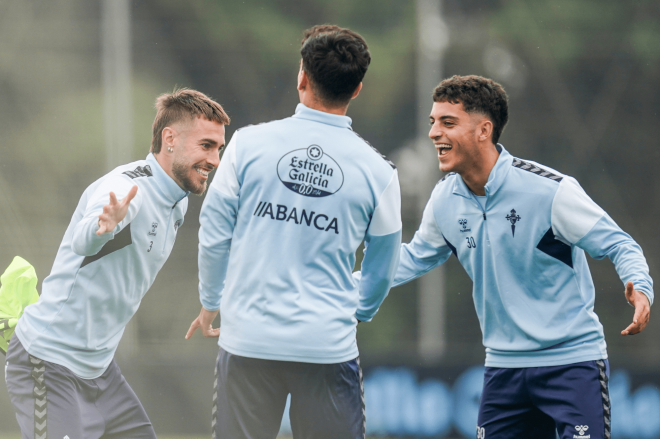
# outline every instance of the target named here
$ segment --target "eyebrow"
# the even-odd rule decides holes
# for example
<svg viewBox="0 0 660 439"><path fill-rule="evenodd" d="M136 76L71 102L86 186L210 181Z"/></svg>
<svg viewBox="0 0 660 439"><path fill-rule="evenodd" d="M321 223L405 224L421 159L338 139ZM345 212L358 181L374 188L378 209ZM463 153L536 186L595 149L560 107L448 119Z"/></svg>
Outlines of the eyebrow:
<svg viewBox="0 0 660 439"><path fill-rule="evenodd" d="M209 143L213 145L217 145L218 143L218 142L212 139L202 139L201 138L200 143ZM224 146L224 144L220 146Z"/></svg>
<svg viewBox="0 0 660 439"><path fill-rule="evenodd" d="M449 115L444 115L446 116L442 116L437 120L447 120L449 119L456 120L460 119L458 117ZM435 118L431 115L430 114L429 119L433 119Z"/></svg>

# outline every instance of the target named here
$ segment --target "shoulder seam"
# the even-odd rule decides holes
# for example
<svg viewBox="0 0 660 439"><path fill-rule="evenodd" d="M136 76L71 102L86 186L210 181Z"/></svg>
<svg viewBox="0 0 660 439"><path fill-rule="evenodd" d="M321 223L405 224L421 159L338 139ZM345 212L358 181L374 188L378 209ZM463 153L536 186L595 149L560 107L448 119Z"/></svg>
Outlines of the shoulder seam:
<svg viewBox="0 0 660 439"><path fill-rule="evenodd" d="M537 166L533 164L524 161L518 158L514 157L512 164L513 167L516 167L537 175L544 177L557 182L562 182L563 177L555 174Z"/></svg>
<svg viewBox="0 0 660 439"><path fill-rule="evenodd" d="M361 136L351 128L349 128L352 133L353 133L361 140L380 156L380 157L394 169L397 169L396 165L391 161L377 149Z"/></svg>

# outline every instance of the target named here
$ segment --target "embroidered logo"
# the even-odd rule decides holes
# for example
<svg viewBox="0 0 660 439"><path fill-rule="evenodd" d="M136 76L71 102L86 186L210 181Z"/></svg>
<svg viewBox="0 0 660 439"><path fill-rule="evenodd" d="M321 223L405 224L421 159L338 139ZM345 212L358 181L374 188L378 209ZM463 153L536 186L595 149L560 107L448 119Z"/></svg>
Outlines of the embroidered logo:
<svg viewBox="0 0 660 439"><path fill-rule="evenodd" d="M509 215L506 216L506 219L511 222L512 236L515 236L515 226L517 222L521 220L521 216L517 215L515 209L512 209Z"/></svg>
<svg viewBox="0 0 660 439"><path fill-rule="evenodd" d="M585 432L590 428L586 425L579 425L575 426L575 428L577 430L578 434L579 435L573 435L573 439L590 439L590 435L585 435Z"/></svg>
<svg viewBox="0 0 660 439"><path fill-rule="evenodd" d="M157 222L153 222L151 226L152 226L152 230L149 232L148 233L149 236L156 236L157 234L156 230L158 226L158 224Z"/></svg>
<svg viewBox="0 0 660 439"><path fill-rule="evenodd" d="M476 428L477 432L477 439L484 439L486 438L485 433L485 429L486 428L477 426Z"/></svg>
<svg viewBox="0 0 660 439"><path fill-rule="evenodd" d="M462 229L460 229L460 232L470 232L472 228L468 228L467 225L467 219L462 218L458 220L458 222L462 227Z"/></svg>
<svg viewBox="0 0 660 439"><path fill-rule="evenodd" d="M175 232L177 231L180 226L182 222L182 220L181 219L177 220L174 224L174 228Z"/></svg>

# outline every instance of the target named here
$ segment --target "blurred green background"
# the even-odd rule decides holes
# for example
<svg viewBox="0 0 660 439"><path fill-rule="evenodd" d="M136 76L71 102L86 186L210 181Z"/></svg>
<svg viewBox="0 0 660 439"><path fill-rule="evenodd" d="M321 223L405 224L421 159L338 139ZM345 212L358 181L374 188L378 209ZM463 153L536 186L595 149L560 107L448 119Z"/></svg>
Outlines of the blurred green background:
<svg viewBox="0 0 660 439"><path fill-rule="evenodd" d="M576 177L594 200L643 246L654 278L660 262L659 204L655 197L660 187L660 146L656 133L660 103L660 7L659 1L581 0L449 0L433 2L440 12L439 32L427 32L428 38L444 38L441 45L420 35L420 1L374 0L290 0L214 1L134 0L129 2L130 94L127 125L108 127L106 71L103 62L103 2L76 0L0 0L0 267L3 271L16 254L33 263L41 280L49 273L57 249L83 189L113 166L145 157L149 149L155 97L178 86L194 87L221 102L232 119L226 138L242 126L290 116L298 102L295 88L302 31L317 23L333 23L356 30L366 38L373 57L361 94L348 109L356 131L398 165L403 193L404 240L410 240L419 223L423 203L440 174L431 141L419 143L431 107L430 86L419 99L420 77L431 75L432 84L454 74L479 74L500 81L510 95L510 121L500 140L513 155L536 161ZM203 197L191 197L188 213L171 256L130 325L117 357L127 378L141 398L159 434L206 434L210 429L210 390L217 345L198 336L184 342L184 334L199 311L196 265L198 217ZM481 335L471 299L471 282L453 257L444 269L444 305L440 308L442 350L429 357L420 350L420 286L417 281L393 290L372 323L360 325L357 336L365 369L383 365L462 369L484 362ZM645 376L657 374L660 363L660 328L652 314L651 323L642 335L624 338L618 334L632 320L632 309L625 304L622 285L609 261L590 261L597 290L596 310L605 328L611 364ZM3 381L0 385L0 433L17 432ZM108 132L122 131L128 125L122 152L108 160ZM421 73L419 60L428 46L442 50L433 69Z"/></svg>

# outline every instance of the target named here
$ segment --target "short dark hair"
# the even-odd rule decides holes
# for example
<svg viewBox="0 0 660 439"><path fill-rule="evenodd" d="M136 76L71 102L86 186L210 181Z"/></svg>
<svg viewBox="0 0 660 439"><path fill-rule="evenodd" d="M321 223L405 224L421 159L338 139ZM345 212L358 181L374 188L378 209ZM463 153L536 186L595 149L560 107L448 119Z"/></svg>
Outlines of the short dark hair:
<svg viewBox="0 0 660 439"><path fill-rule="evenodd" d="M197 117L203 117L208 120L223 125L229 125L230 119L220 104L214 101L203 93L195 90L184 88L176 89L171 93L162 94L156 100L155 107L157 112L152 129L153 134L151 148L151 152L155 154L160 152L162 145L162 132L164 128L178 122L185 121L191 121Z"/></svg>
<svg viewBox="0 0 660 439"><path fill-rule="evenodd" d="M465 111L469 113L478 113L487 116L493 124L492 142L496 145L508 120L508 97L502 86L490 79L474 75L463 76L456 75L444 80L433 90L433 102L449 102L453 104L462 103Z"/></svg>
<svg viewBox="0 0 660 439"><path fill-rule="evenodd" d="M331 106L339 106L347 104L363 79L371 60L371 56L366 43L362 36L350 30L333 25L318 25L304 31L301 52L303 69L310 79L315 93L322 102Z"/></svg>

